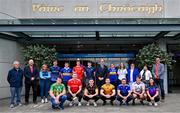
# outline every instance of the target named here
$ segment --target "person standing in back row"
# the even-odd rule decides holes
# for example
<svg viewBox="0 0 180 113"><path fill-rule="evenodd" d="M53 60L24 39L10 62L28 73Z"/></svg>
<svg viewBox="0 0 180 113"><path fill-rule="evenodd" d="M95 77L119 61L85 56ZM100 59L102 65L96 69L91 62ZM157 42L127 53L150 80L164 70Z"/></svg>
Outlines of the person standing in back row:
<svg viewBox="0 0 180 113"><path fill-rule="evenodd" d="M160 86L161 94L161 98L163 102L165 98L164 85L164 72L165 74L164 64L160 63L160 59L161 58L157 57L155 63L154 65L153 63L152 73L154 77L154 82L155 80L156 85Z"/></svg>
<svg viewBox="0 0 180 113"><path fill-rule="evenodd" d="M105 80L108 74L108 69L106 65L105 64L104 59L100 59L100 61L96 69L96 84L98 88L99 94L100 95L101 86L105 83Z"/></svg>
<svg viewBox="0 0 180 113"><path fill-rule="evenodd" d="M29 93L32 86L33 92L33 103L36 104L37 104L37 83L38 85L37 80L39 76L39 72L37 68L34 64L34 63L33 59L30 59L27 66L24 68L25 84L25 105L29 104Z"/></svg>
<svg viewBox="0 0 180 113"><path fill-rule="evenodd" d="M20 65L19 61L14 61L13 63L13 67L10 71L9 69L7 80L10 86L11 98L10 108L13 108L15 105L14 100L16 96L16 105L20 106L22 105L21 102L21 94L23 83L23 71L20 67Z"/></svg>

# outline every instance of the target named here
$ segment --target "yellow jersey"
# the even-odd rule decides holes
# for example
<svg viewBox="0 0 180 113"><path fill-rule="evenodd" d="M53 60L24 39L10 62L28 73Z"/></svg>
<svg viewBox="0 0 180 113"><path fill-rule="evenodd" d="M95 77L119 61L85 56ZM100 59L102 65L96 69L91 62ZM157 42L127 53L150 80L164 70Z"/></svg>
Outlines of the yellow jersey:
<svg viewBox="0 0 180 113"><path fill-rule="evenodd" d="M104 91L104 94L107 95L111 95L113 92L114 87L115 89L114 85L110 84L109 85L105 84L103 85L102 85L101 89L105 90Z"/></svg>

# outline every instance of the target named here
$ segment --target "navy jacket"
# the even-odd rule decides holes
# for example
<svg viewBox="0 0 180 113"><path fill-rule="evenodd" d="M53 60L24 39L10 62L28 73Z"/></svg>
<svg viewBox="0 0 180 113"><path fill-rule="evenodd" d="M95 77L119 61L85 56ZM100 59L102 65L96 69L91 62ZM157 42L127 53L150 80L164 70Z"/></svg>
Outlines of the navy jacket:
<svg viewBox="0 0 180 113"><path fill-rule="evenodd" d="M36 81L39 77L39 72L36 66L33 66L33 73L31 73L29 65L28 67L27 65L24 69L25 83L31 83L31 78L34 77Z"/></svg>
<svg viewBox="0 0 180 113"><path fill-rule="evenodd" d="M104 80L106 78L108 74L108 69L106 65L105 67L105 64L103 69L99 64L96 69L96 78L100 77L104 77Z"/></svg>
<svg viewBox="0 0 180 113"><path fill-rule="evenodd" d="M19 68L18 70L14 68L10 70L9 69L7 80L10 85L10 87L16 87L17 88L22 87L23 83L23 70Z"/></svg>

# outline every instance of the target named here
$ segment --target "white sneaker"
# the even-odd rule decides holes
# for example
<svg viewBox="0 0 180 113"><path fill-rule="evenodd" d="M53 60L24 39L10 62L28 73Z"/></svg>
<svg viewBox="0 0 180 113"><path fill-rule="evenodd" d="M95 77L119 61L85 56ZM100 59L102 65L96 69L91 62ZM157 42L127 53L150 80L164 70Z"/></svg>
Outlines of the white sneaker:
<svg viewBox="0 0 180 113"><path fill-rule="evenodd" d="M43 100L42 98L41 103L45 103L44 98Z"/></svg>
<svg viewBox="0 0 180 113"><path fill-rule="evenodd" d="M78 106L81 106L82 105L80 101L78 104Z"/></svg>
<svg viewBox="0 0 180 113"><path fill-rule="evenodd" d="M70 107L74 105L74 101L71 101L69 104Z"/></svg>
<svg viewBox="0 0 180 113"><path fill-rule="evenodd" d="M19 104L18 102L18 106L22 106L22 105L21 101Z"/></svg>
<svg viewBox="0 0 180 113"><path fill-rule="evenodd" d="M14 104L12 104L11 103L10 108L14 108Z"/></svg>
<svg viewBox="0 0 180 113"><path fill-rule="evenodd" d="M155 102L154 105L155 107L158 106L158 103Z"/></svg>
<svg viewBox="0 0 180 113"><path fill-rule="evenodd" d="M45 99L45 103L48 103L48 99L46 97Z"/></svg>
<svg viewBox="0 0 180 113"><path fill-rule="evenodd" d="M95 102L93 102L95 108L96 106L97 108L97 103Z"/></svg>
<svg viewBox="0 0 180 113"><path fill-rule="evenodd" d="M153 105L152 102L149 102L149 106L152 106Z"/></svg>
<svg viewBox="0 0 180 113"><path fill-rule="evenodd" d="M76 97L74 97L73 100L74 101L78 98Z"/></svg>
<svg viewBox="0 0 180 113"><path fill-rule="evenodd" d="M90 104L88 101L86 105L89 106Z"/></svg>

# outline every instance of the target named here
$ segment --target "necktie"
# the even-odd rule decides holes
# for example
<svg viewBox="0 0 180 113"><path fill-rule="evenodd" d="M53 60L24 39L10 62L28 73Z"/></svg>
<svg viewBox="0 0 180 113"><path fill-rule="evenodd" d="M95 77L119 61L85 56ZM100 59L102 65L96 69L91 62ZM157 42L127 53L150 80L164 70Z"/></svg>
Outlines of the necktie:
<svg viewBox="0 0 180 113"><path fill-rule="evenodd" d="M33 66L30 66L30 70L32 74L33 72Z"/></svg>
<svg viewBox="0 0 180 113"><path fill-rule="evenodd" d="M155 77L157 80L159 77L158 73L160 72L158 72L159 68L159 64L156 64Z"/></svg>

